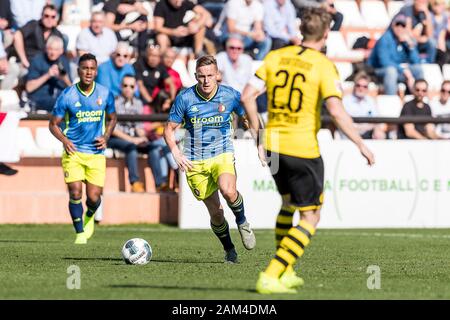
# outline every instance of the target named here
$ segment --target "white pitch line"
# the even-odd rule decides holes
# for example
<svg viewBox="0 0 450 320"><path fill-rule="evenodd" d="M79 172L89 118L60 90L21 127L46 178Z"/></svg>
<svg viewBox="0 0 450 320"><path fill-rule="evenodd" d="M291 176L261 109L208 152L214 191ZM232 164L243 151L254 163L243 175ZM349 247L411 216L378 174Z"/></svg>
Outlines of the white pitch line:
<svg viewBox="0 0 450 320"><path fill-rule="evenodd" d="M408 238L422 238L445 239L450 239L450 234L447 235L443 234L428 234L406 233L363 232L347 232L318 230L319 235L332 236L356 236L379 237ZM196 233L203 232L210 229L190 229L168 228L159 229L140 227L132 228L110 227L106 226L101 229L106 231L121 232L157 232L161 233L176 232L184 232Z"/></svg>
<svg viewBox="0 0 450 320"><path fill-rule="evenodd" d="M392 233L372 232L374 233L366 232L339 232L319 231L319 234L325 235L342 236L358 236L383 237L406 238L423 238L446 239L450 239L450 235L440 234L441 235L433 234L428 234L406 233Z"/></svg>

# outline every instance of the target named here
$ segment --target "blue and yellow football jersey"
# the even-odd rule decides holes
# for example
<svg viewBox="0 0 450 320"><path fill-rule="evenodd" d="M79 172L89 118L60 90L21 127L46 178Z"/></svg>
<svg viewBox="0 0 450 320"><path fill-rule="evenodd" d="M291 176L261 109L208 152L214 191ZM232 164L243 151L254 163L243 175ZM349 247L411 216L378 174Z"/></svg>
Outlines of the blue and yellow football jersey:
<svg viewBox="0 0 450 320"><path fill-rule="evenodd" d="M53 109L53 115L59 117L64 118L65 122L64 134L75 146L78 152L94 154L101 154L105 151L97 149L95 145L95 139L104 134L105 130L106 113L109 114L115 112L114 99L108 88L94 82L93 88L91 92L86 94L79 89L78 84L69 87L64 90L58 98Z"/></svg>
<svg viewBox="0 0 450 320"><path fill-rule="evenodd" d="M233 147L231 139L233 132L232 122L233 116L233 112L240 116L244 116L245 112L240 102L240 93L232 88L227 86L221 85L218 86L215 94L209 99L205 99L198 91L196 85L181 92L177 97L171 108L168 122L183 123L186 133L184 143L184 153L189 160L202 160L214 157L227 152L233 152Z"/></svg>

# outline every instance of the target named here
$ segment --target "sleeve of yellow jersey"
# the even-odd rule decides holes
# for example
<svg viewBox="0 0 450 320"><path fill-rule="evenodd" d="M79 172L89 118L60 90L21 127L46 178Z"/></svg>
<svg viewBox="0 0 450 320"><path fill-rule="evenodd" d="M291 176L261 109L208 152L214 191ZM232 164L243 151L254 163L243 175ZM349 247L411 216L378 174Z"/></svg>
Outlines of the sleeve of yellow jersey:
<svg viewBox="0 0 450 320"><path fill-rule="evenodd" d="M270 53L268 54L267 54L259 68L257 69L255 73L256 77L257 77L262 80L265 81L267 80L267 67L269 64L269 60L271 56L271 53Z"/></svg>
<svg viewBox="0 0 450 320"><path fill-rule="evenodd" d="M320 93L323 100L333 96L342 99L343 91L342 93L342 88L338 72L333 62L327 59L326 59L324 63L321 63L322 68L320 74L321 74L320 87Z"/></svg>

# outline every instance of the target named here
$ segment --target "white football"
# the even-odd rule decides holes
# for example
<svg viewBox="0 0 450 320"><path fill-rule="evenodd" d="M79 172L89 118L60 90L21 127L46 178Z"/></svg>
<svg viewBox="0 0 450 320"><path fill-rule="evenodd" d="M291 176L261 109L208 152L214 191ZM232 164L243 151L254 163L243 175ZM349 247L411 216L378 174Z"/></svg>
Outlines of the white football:
<svg viewBox="0 0 450 320"><path fill-rule="evenodd" d="M152 248L146 240L139 238L134 238L127 241L124 245L122 249L122 255L124 260L127 264L140 265L145 265L151 260L152 256Z"/></svg>

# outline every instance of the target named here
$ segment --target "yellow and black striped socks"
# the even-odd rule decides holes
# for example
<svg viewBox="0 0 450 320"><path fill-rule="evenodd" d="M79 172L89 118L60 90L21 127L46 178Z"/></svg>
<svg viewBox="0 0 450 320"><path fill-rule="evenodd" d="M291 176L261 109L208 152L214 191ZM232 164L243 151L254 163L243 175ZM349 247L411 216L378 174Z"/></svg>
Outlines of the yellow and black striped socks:
<svg viewBox="0 0 450 320"><path fill-rule="evenodd" d="M279 278L281 275L288 267L293 266L298 258L303 255L305 247L309 245L311 237L315 234L315 228L311 225L303 220L301 220L298 225L298 226L290 228L287 235L281 240L280 245L274 257L265 271L266 274L273 277Z"/></svg>
<svg viewBox="0 0 450 320"><path fill-rule="evenodd" d="M295 207L287 206L283 206L280 210L276 220L275 236L276 246L277 250L283 237L287 235L289 230L293 226L292 222L293 220L293 216L295 212Z"/></svg>
<svg viewBox="0 0 450 320"><path fill-rule="evenodd" d="M224 248L227 251L233 248L234 248L234 244L232 242L229 230L229 226L226 220L224 218L224 222L219 226L214 225L212 222L210 223L212 230L217 237L218 237Z"/></svg>

